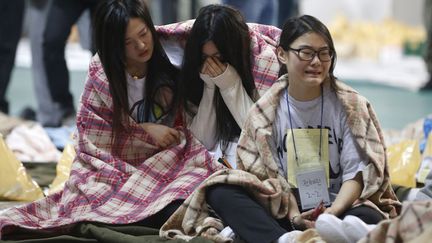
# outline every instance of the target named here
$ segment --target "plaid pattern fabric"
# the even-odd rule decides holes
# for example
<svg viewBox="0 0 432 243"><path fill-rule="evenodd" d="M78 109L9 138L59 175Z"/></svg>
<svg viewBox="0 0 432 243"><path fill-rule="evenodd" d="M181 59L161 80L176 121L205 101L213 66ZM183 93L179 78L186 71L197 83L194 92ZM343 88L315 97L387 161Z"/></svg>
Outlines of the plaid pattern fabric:
<svg viewBox="0 0 432 243"><path fill-rule="evenodd" d="M358 242L362 243L387 242L389 243L404 242L422 243L425 242L430 242L432 237L432 200L428 200L426 201L404 202L400 216L393 219L384 221L377 225L378 226L365 237Z"/></svg>
<svg viewBox="0 0 432 243"><path fill-rule="evenodd" d="M203 180L216 171L223 168L220 164L213 160L205 148L192 135L189 131L178 127L182 135L181 143L177 146L161 151L156 147L149 135L143 129L130 118L130 129L120 137L120 152L118 156L112 156L111 149L113 108L108 82L98 57L96 55L91 62L86 84L83 92L77 117L77 124L78 132L76 136L77 143L75 147L77 154L72 166L69 180L66 182L64 190L35 202L19 207L10 209L0 216L0 227L2 235L10 233L14 227L21 227L31 229L51 229L57 232L64 226L83 221L100 222L114 224L126 224L141 220L157 212L174 200L187 198Z"/></svg>
<svg viewBox="0 0 432 243"><path fill-rule="evenodd" d="M253 74L257 90L260 96L278 79L279 63L275 51L278 44L279 38L281 31L279 28L273 26L248 23L250 38L251 36L251 47ZM169 40L179 42L181 47L185 47L186 39L192 27L194 20L189 20L182 22L176 23L157 27L157 30L162 40Z"/></svg>
<svg viewBox="0 0 432 243"><path fill-rule="evenodd" d="M397 216L401 209L401 205L396 196L391 185L387 160L387 156L383 133L378 121L376 114L368 100L359 94L350 87L345 84L338 82L340 90L337 94L345 109L347 116L347 122L356 141L360 149L366 156L369 160L369 164L363 171L363 179L364 187L360 199L357 203L363 203L368 200L378 207L385 216L392 218Z"/></svg>
<svg viewBox="0 0 432 243"><path fill-rule="evenodd" d="M205 201L205 195L206 187L219 183L233 184L243 186L253 194L256 200L276 218L286 217L290 205L288 200L290 191L288 183L278 172L278 167L273 157L270 147L270 142L272 134L272 124L275 119L277 107L281 96L288 83L286 74L279 79L250 110L239 140L237 151L237 170L230 170L218 171L206 180L185 202L182 206L167 222L161 229L161 235L168 238L179 238L188 239L193 236L199 235L206 236L218 242L224 241L218 233L219 228L212 228L211 224L218 221L209 217L208 211ZM364 188L360 199L354 204L367 204L374 207L386 216L396 218L400 205L390 185L384 144L381 131L374 112L367 100L348 86L338 82L338 86L342 89L336 94L342 102L348 117L348 123L359 146L369 159L370 163L363 172Z"/></svg>

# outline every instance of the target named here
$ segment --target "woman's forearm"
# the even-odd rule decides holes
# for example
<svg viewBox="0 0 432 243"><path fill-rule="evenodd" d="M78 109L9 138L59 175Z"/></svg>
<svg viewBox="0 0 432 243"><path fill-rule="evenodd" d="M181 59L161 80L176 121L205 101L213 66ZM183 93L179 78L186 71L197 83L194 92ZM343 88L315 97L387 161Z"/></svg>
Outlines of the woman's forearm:
<svg viewBox="0 0 432 243"><path fill-rule="evenodd" d="M363 184L362 175L360 171L354 178L343 182L340 190L336 198L331 207L324 212L333 214L337 216L341 214L351 207L354 202L359 198L363 189Z"/></svg>
<svg viewBox="0 0 432 243"><path fill-rule="evenodd" d="M241 79L237 72L233 67L229 65L224 73L219 76L214 78L213 80L220 90L221 95L225 103L239 127L242 128L246 119L249 110L254 103L254 101L249 96L244 87Z"/></svg>

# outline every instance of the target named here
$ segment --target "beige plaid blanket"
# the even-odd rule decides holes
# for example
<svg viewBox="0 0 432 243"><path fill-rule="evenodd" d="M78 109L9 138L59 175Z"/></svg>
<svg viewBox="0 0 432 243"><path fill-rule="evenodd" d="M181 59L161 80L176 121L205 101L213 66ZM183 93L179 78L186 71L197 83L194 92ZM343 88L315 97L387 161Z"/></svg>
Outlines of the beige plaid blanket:
<svg viewBox="0 0 432 243"><path fill-rule="evenodd" d="M403 242L422 243L431 242L432 236L432 200L427 200L429 201L405 202L400 216L391 220L382 221L379 225L364 238L358 242L362 243L386 242L390 243Z"/></svg>
<svg viewBox="0 0 432 243"><path fill-rule="evenodd" d="M278 166L274 160L269 144L272 134L272 127L280 97L288 84L287 76L282 76L250 110L238 143L237 154L237 170L224 170L216 172L202 183L199 187L164 225L161 230L160 235L169 238L179 238L187 240L199 235L207 237L217 242L227 242L231 241L217 234L223 227L221 220L209 217L209 213L205 198L206 188L214 184L223 183L242 186L251 192L259 203L265 207L275 218L281 218L286 216L290 205L288 200L290 191L288 183L278 172ZM340 89L337 95L342 102L347 114L347 121L360 148L369 159L369 163L363 172L364 187L360 200L355 204L364 203L371 205L388 217L392 218L397 216L400 205L391 187L387 165L386 151L381 130L375 114L369 102L350 87L338 81Z"/></svg>

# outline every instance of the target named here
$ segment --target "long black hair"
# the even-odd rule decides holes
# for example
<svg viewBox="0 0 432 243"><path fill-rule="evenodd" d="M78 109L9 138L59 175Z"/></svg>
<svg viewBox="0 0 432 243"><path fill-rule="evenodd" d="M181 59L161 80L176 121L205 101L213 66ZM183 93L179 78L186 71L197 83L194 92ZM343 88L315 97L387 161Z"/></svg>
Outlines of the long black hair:
<svg viewBox="0 0 432 243"><path fill-rule="evenodd" d="M213 41L219 52L224 62L228 63L236 69L242 81L242 83L248 95L254 100L256 89L252 73L249 29L243 17L239 11L228 6L215 4L206 6L200 9L199 14L194 23L187 41L183 61L182 77L179 83L181 95L185 109L189 113L193 115L193 109L190 105L198 106L203 94L204 84L199 75L203 62L203 45L209 41ZM215 92L214 100L216 112L216 123L217 129L216 133L218 141L231 141L240 134L241 129L234 119L228 108L225 104L218 88Z"/></svg>
<svg viewBox="0 0 432 243"><path fill-rule="evenodd" d="M130 18L139 18L146 24L152 35L154 48L152 56L149 61L147 71L145 86L145 116L147 120L150 115L151 107L155 102L155 95L158 88L167 86L171 88L174 95L177 94L175 81L178 71L170 62L160 43L152 20L148 8L143 0L105 0L100 2L95 13L94 22L94 32L93 36L96 49L109 83L109 90L112 96L113 104L113 121L112 128L114 135L114 142L121 132L125 132L129 113L129 109L127 89L126 66L125 35ZM170 105L174 108L174 103Z"/></svg>
<svg viewBox="0 0 432 243"><path fill-rule="evenodd" d="M289 19L284 23L280 37L280 41L279 45L284 51L289 51L290 46L296 39L305 34L311 32L317 33L319 35L324 39L333 55L331 61L329 72L330 86L335 90L337 90L336 82L336 78L333 73L336 63L337 56L332 37L327 27L320 21L316 18L312 16L308 15L303 15L299 17L294 17ZM281 65L279 76L288 73L285 65Z"/></svg>

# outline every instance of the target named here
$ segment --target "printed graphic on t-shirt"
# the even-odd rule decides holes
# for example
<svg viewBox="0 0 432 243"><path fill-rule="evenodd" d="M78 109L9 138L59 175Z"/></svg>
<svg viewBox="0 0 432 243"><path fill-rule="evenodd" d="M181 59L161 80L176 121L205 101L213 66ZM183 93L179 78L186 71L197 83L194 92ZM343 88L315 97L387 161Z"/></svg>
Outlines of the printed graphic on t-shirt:
<svg viewBox="0 0 432 243"><path fill-rule="evenodd" d="M343 138L337 135L334 129L326 125L323 129L328 129L328 140L330 156L329 167L329 176L330 180L329 189L331 192L339 190L342 182L341 176L341 169L339 163L336 161L339 161L339 157L342 151L343 143ZM285 147L287 136L286 131L283 137L283 140L277 143L277 151L278 157L280 161L287 161L285 156L287 152L287 148ZM309 126L305 128L311 129L315 128L319 129L321 127L318 125L315 127ZM337 152L337 156L335 157L334 153L331 153L332 150ZM297 127L298 129L302 129L302 127ZM333 159L333 164L332 162Z"/></svg>

